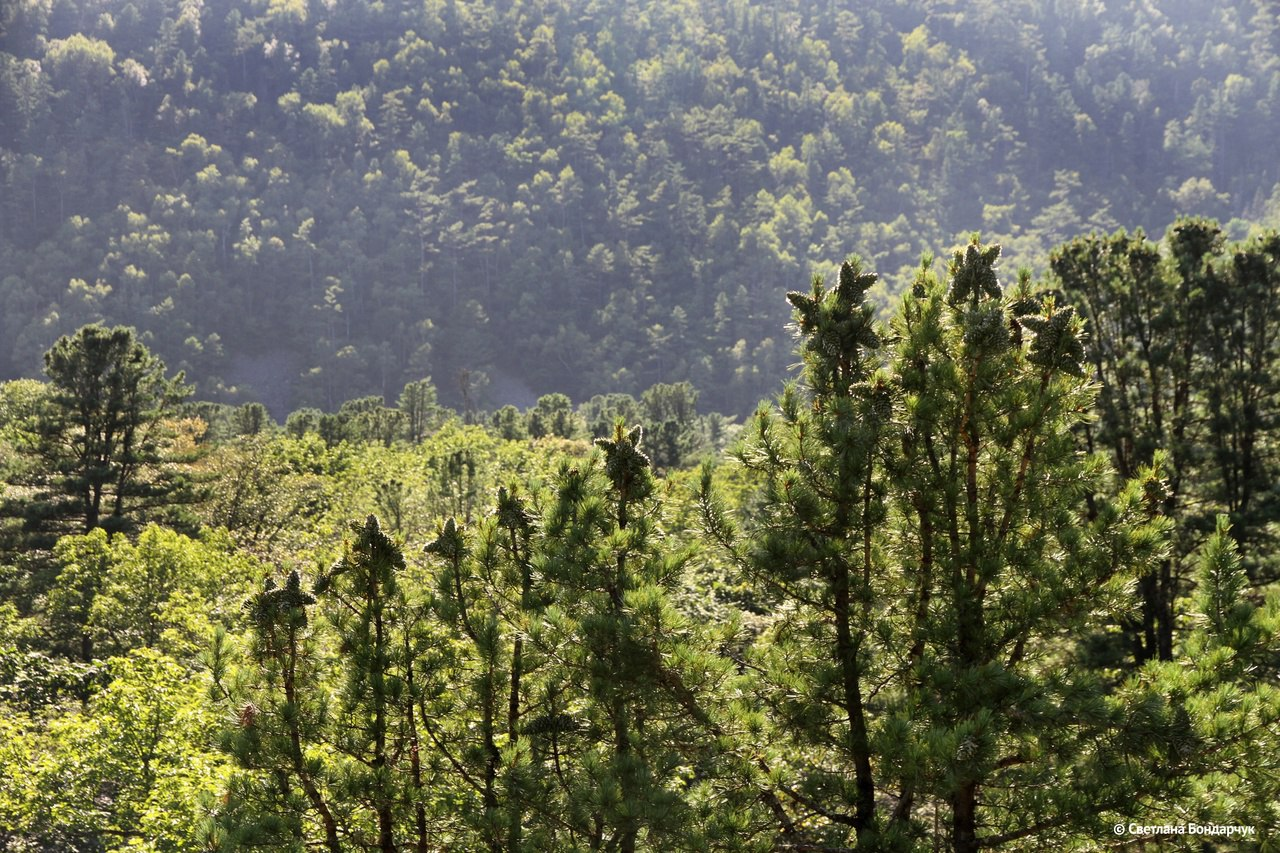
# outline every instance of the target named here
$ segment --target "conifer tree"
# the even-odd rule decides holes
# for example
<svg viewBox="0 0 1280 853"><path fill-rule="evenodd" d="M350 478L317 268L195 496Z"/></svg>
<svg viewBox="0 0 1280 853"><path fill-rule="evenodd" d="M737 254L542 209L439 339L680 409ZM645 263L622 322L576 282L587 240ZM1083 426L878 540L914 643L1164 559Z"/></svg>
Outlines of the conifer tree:
<svg viewBox="0 0 1280 853"><path fill-rule="evenodd" d="M811 771L781 785L796 808L853 830L857 838L869 843L878 827L867 697L875 670L874 551L872 532L884 519L882 486L876 475L892 400L882 379L873 379L881 339L865 294L876 278L851 261L841 267L838 285L829 291L816 279L811 294L791 293L811 398L792 385L784 394L777 416L763 408L758 412L752 440L741 457L744 464L763 476L762 515L753 540L739 552L739 558L786 612L762 660L768 684L767 701L812 760ZM798 650L790 639L816 632L828 651ZM818 803L817 791L823 791L835 801ZM805 687L797 692L794 679L802 679ZM710 518L714 531L722 522Z"/></svg>
<svg viewBox="0 0 1280 853"><path fill-rule="evenodd" d="M232 680L227 637L219 634L210 659L217 699L234 707L237 725L223 735L221 745L243 771L233 779L216 837L223 850L265 845L302 848L310 841L309 822L319 822L324 846L331 853L342 853L336 799L331 787L332 763L317 757L313 749L328 724L328 710L312 640L311 609L317 599L302 589L301 575L294 569L281 587L268 577L262 590L244 605L253 629L251 640L252 670Z"/></svg>
<svg viewBox="0 0 1280 853"><path fill-rule="evenodd" d="M1169 732L1152 711L1108 705L1104 683L1062 662L1061 635L1126 606L1125 581L1160 556L1161 527L1150 499L1160 482L1150 470L1120 494L1109 493L1106 467L1076 450L1072 431L1090 402L1079 323L1072 309L1036 295L1024 277L1008 295L997 278L998 249L975 241L953 257L944 284L927 261L894 321L891 337L875 326L865 294L875 279L853 261L842 266L836 288L816 281L811 294L791 294L804 362L804 386L787 388L776 411L760 410L739 460L761 476L762 490L745 533L720 511L704 477L704 527L774 599L777 616L749 659L762 675L759 694L768 713L767 784L785 805L789 822L780 821L781 845L797 849L905 849L932 828L954 849L968 851L1026 838L1046 844L1118 807L1144 776L1114 772L1118 756L1168 747ZM1151 737L1114 737L1120 713L1140 716Z"/></svg>
<svg viewBox="0 0 1280 853"><path fill-rule="evenodd" d="M527 706L525 676L534 670L536 663L526 652L522 626L518 623L513 637L506 707L506 727L509 734L508 748L515 758L516 765L508 783L507 842L509 851L520 851L523 842L524 804L528 797L528 760L522 740L523 717ZM506 559L510 572L518 576L518 580L509 577L507 585L517 597L509 609L519 614L538 608L542 603L535 595L531 547L535 517L514 489L499 489L495 515L498 550Z"/></svg>
<svg viewBox="0 0 1280 853"><path fill-rule="evenodd" d="M514 487L499 489L494 509L471 531L465 531L451 518L426 550L445 565L438 575L434 609L438 618L462 639L450 665L462 675L453 695L454 718L436 730L437 744L480 799L470 818L487 849L511 851L552 848L563 829L553 806L545 761L547 750L538 744L558 735L557 720L546 712L546 694L556 692L541 680L546 658L527 638L542 610L554 601L556 590L535 574L544 539L530 502Z"/></svg>
<svg viewBox="0 0 1280 853"><path fill-rule="evenodd" d="M1280 690L1275 683L1275 662L1280 651L1280 597L1273 591L1263 600L1249 594L1250 584L1227 514L1221 514L1196 555L1195 593L1186 601L1190 625L1180 644L1179 659L1153 668L1137 678L1180 697L1192 733L1181 751L1185 766L1184 811L1198 823L1254 826L1262 849L1273 842L1280 814L1280 765L1273 745L1280 739ZM1156 810L1165 804L1158 800L1142 804Z"/></svg>
<svg viewBox="0 0 1280 853"><path fill-rule="evenodd" d="M437 401L437 390L429 377L405 384L398 400L397 407L404 419L405 434L408 441L413 444L420 443L435 423L441 418L442 410Z"/></svg>
<svg viewBox="0 0 1280 853"><path fill-rule="evenodd" d="M472 792L471 823L479 835L478 844L492 850L577 849L695 849L704 844L710 822L733 823L712 813L708 792L679 774L700 766L706 786L726 770L718 766L706 738L715 728L705 695L725 675L723 662L710 655L698 634L675 611L668 597L687 555L672 551L658 525L661 509L647 458L639 449L641 430L617 427L612 438L600 439L601 458L585 466L560 468L545 512L539 513L513 488L499 490L495 511L467 532L451 518L427 549L440 565L434 610L462 639L448 665L458 672L451 717L432 726L436 746Z"/></svg>
<svg viewBox="0 0 1280 853"><path fill-rule="evenodd" d="M282 589L271 580L245 606L253 626L251 666L235 675L229 665L227 643L220 639L212 657L218 700L233 708L240 723L225 735L223 745L242 769L232 787L223 826L229 850L252 844L283 844L286 838L335 851L347 847L383 851L430 849L429 833L437 819L425 729L436 711L438 655L432 649L440 640L426 623L427 609L410 601L402 552L371 515L363 524L353 524L341 558L317 579L314 596L303 590L299 572L292 571ZM318 838L309 822L319 823Z"/></svg>
<svg viewBox="0 0 1280 853"><path fill-rule="evenodd" d="M1269 437L1280 423L1277 393L1280 389L1280 234L1272 231L1225 250L1222 266L1206 282L1203 346L1204 352L1196 385L1203 396L1206 431L1215 483L1208 496L1233 519L1232 531L1256 578L1273 581L1278 576L1273 557L1275 541L1267 526L1280 516L1279 496L1273 488L1280 471L1275 444Z"/></svg>
<svg viewBox="0 0 1280 853"><path fill-rule="evenodd" d="M707 731L698 715L689 713L701 685L715 677L716 664L700 651L694 632L675 611L669 597L688 555L665 540L650 462L640 448L643 430L617 424L612 437L596 439L602 458L588 466L562 468L556 479L556 491L542 527L543 547L536 565L559 591L554 604L543 612L541 629L531 634L531 643L557 662L546 674L550 715L533 722L558 736L552 759L562 812L578 845L633 853L640 849L685 849L700 846L703 829L692 810L681 768L699 763Z"/></svg>
<svg viewBox="0 0 1280 853"><path fill-rule="evenodd" d="M950 812L946 835L956 850L969 851L1029 836L1045 843L1070 826L1089 826L1100 810L1122 806L1127 779L1106 774L1120 752L1152 748L1150 744L1105 744L1089 749L1061 740L1064 725L1099 738L1116 722L1096 713L1106 690L1094 675L1054 664L1062 634L1082 629L1101 614L1125 612L1125 583L1160 556L1162 526L1147 498L1160 482L1150 470L1136 472L1144 480L1115 495L1101 460L1085 458L1072 437L1093 394L1084 375L1081 325L1072 308L1035 295L1026 276L1006 295L997 278L998 247L981 247L976 241L952 258L945 288L925 269L907 299L894 327L900 338L893 367L900 395L900 454L895 454L890 487L898 521L887 545L908 582L907 658L896 662L908 675L899 692L890 690L881 738L888 766L900 768L902 780L894 817L911 813L915 790L929 791ZM1071 781L1043 786L1051 778Z"/></svg>
<svg viewBox="0 0 1280 853"><path fill-rule="evenodd" d="M1088 359L1093 379L1099 384L1097 424L1082 427L1088 448L1107 449L1120 477L1133 477L1163 449L1168 475L1163 510L1167 515L1178 515L1193 463L1188 432L1193 416L1191 404L1193 321L1199 314L1201 301L1194 290L1176 285L1158 251L1139 230L1132 235L1121 231L1109 237L1089 235L1058 248L1050 257L1050 267L1065 293L1088 322ZM1140 623L1128 625L1134 661L1139 664L1151 658L1170 659L1173 652L1173 604L1176 596L1172 563L1165 563L1139 581L1142 610Z"/></svg>
<svg viewBox="0 0 1280 853"><path fill-rule="evenodd" d="M340 786L344 799L362 803L375 815L375 848L382 853L394 853L396 849L396 812L403 810L409 794L403 789L396 765L419 746L405 741L413 726L402 725L401 712L412 713L413 702L406 702L406 671L411 662L402 657L405 646L399 635L406 629L406 604L398 582L406 566L400 549L381 529L375 516L369 516L363 525L352 525L353 540L347 541L342 558L316 581L316 594L326 603L326 612L339 640L339 667L344 678L334 720L338 734L332 746L349 759Z"/></svg>
<svg viewBox="0 0 1280 853"><path fill-rule="evenodd" d="M526 811L531 799L521 785L529 758L521 743L525 700L522 681L526 668L520 611L531 583L528 564L529 519L522 502L503 489L499 494L499 511L480 525L477 545L452 517L425 550L442 563L433 600L434 614L460 638L446 662L455 679L446 718L431 725L433 741L474 795L463 817L489 851L520 851ZM512 573L522 579L513 583Z"/></svg>
<svg viewBox="0 0 1280 853"><path fill-rule="evenodd" d="M1204 219L1181 219L1168 229L1164 255L1140 233L1081 237L1057 249L1050 259L1054 277L1088 322L1088 357L1093 377L1100 385L1097 423L1084 426L1083 435L1090 448L1106 449L1121 476L1129 476L1163 450L1167 476L1162 513L1178 520L1174 548L1168 560L1139 582L1143 618L1130 629L1135 661L1172 658L1175 644L1174 601L1189 585L1193 552L1218 511L1230 513L1233 533L1254 576L1266 580L1272 549L1268 528L1276 513L1272 489L1276 468L1275 446L1264 438L1276 422L1275 388L1280 371L1280 277L1277 273L1277 237L1269 231L1244 244L1227 247L1218 224Z"/></svg>
<svg viewBox="0 0 1280 853"><path fill-rule="evenodd" d="M163 362L148 351L130 328L88 325L71 337L61 337L45 355L45 370L53 390L38 415L30 445L31 464L20 484L24 487L19 501L5 501L3 513L22 518L28 547L48 547L64 532L86 532L102 526L110 533L130 529L140 514L179 501L188 485L179 475L163 466L163 419L190 393L180 375L167 379Z"/></svg>

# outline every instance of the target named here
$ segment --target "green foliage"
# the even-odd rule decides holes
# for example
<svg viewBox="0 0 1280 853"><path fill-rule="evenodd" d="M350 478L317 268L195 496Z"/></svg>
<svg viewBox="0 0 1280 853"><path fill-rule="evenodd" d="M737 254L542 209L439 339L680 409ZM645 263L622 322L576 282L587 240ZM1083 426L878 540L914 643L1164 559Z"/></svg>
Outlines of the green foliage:
<svg viewBox="0 0 1280 853"><path fill-rule="evenodd" d="M1 717L5 736L0 750L0 771L9 782L0 794L0 820L12 840L23 839L41 849L181 851L203 850L203 826L228 778L225 761L207 746L217 725L217 716L190 671L154 649L141 649L107 663L104 685L79 709L45 720L26 712Z"/></svg>
<svg viewBox="0 0 1280 853"><path fill-rule="evenodd" d="M49 593L46 611L55 647L69 644L82 661L93 661L95 654L94 643L96 633L93 616L96 600L104 585L112 562L112 551L105 531L100 528L84 535L63 537L55 548L55 555L60 567L54 586Z"/></svg>
<svg viewBox="0 0 1280 853"><path fill-rule="evenodd" d="M1275 13L1264 5L1238 0L1203 11L1184 4L973 2L955 8L922 2L677 4L531 0L426 4L183 3L68 0L8 9L0 67L0 243L6 266L0 294L0 376L30 375L55 339L88 322L132 324L152 349L199 382L203 397L237 404L257 399L278 414L303 405L335 411L344 399L373 393L389 401L407 384L434 375L442 398L465 414L558 391L577 399L689 380L709 409L743 415L786 374L782 285L839 260L842 246L858 245L897 290L923 248L946 244L979 222L1021 263L1040 263L1047 249L1088 229L1113 230L1118 221L1154 226L1186 213L1238 218L1231 233L1243 237L1244 220L1274 217L1278 173L1268 136L1277 119Z"/></svg>
<svg viewBox="0 0 1280 853"><path fill-rule="evenodd" d="M0 435L5 444L11 446L20 445L25 438L35 433L37 420L46 403L50 390L47 384L34 380L14 380L0 385Z"/></svg>
<svg viewBox="0 0 1280 853"><path fill-rule="evenodd" d="M509 441L519 440L527 435L525 423L518 409L511 405L505 405L492 414L490 424L498 436Z"/></svg>
<svg viewBox="0 0 1280 853"><path fill-rule="evenodd" d="M283 843L300 833L303 816L310 810L309 820L321 820L326 844L333 853L340 850L328 786L336 770L334 758L314 756L311 749L327 721L327 697L315 688L321 683L314 658L308 609L317 599L302 589L300 574L294 569L281 587L269 577L260 591L245 602L244 609L252 628L247 649L255 667L244 673L228 670L226 634L216 635L210 659L215 696L222 704L239 703L235 727L222 733L219 745L242 771L232 777L211 840L221 849L235 849L249 843Z"/></svg>
<svg viewBox="0 0 1280 853"><path fill-rule="evenodd" d="M17 712L36 713L48 708L68 706L74 702L85 702L105 680L106 672L98 663L88 664L69 661L37 651L23 651L14 646L6 645L0 649L0 701L4 706Z"/></svg>
<svg viewBox="0 0 1280 853"><path fill-rule="evenodd" d="M415 611L410 610L397 582L407 566L399 548L383 533L375 517L369 516L364 525L352 525L352 538L339 561L316 580L315 593L325 601L341 652L341 689L332 720L340 734L334 746L348 762L337 784L338 795L344 799L358 797L373 814L364 819L354 815L351 822L377 838L376 849L390 853L398 849L395 837L396 814L406 799L420 799L424 791L419 759L421 747L414 668L419 649L414 645ZM424 804L417 803L419 848L426 844ZM401 780L406 774L413 777L407 785Z"/></svg>
<svg viewBox="0 0 1280 853"><path fill-rule="evenodd" d="M338 466L337 454L327 448L317 436L305 434L299 438L257 435L241 441L227 443L213 450L204 461L205 470L212 481L200 510L201 520L207 525L228 531L242 548L258 554L271 554L279 548L295 544L299 534L305 534L298 520L321 517L332 500L332 488L325 476L335 474Z"/></svg>
<svg viewBox="0 0 1280 853"><path fill-rule="evenodd" d="M232 423L235 434L240 435L252 436L271 431L276 425L263 404L256 402L251 402L238 407L232 415Z"/></svg>
<svg viewBox="0 0 1280 853"><path fill-rule="evenodd" d="M166 379L164 364L140 343L131 329L85 326L72 337L62 337L44 357L51 390L34 417L27 419L32 431L19 445L32 463L19 472L16 484L22 487L20 503L9 498L2 507L6 516L20 518L30 547L48 547L57 536L76 529L85 533L101 526L110 533L133 529L140 517L184 499L188 486L178 468L166 462L166 443L170 437L163 418L189 393L180 376Z"/></svg>
<svg viewBox="0 0 1280 853"><path fill-rule="evenodd" d="M1164 680L1184 701L1187 717L1194 728L1191 740L1198 747L1187 756L1199 772L1188 794L1188 811L1204 823L1258 825L1263 847L1274 844L1277 788L1272 746L1280 735L1280 695L1271 674L1280 645L1280 600L1272 591L1262 603L1245 594L1249 585L1227 517L1223 514L1199 551L1195 593L1188 608L1192 623L1182 639L1181 661L1153 667L1146 678Z"/></svg>
<svg viewBox="0 0 1280 853"><path fill-rule="evenodd" d="M725 664L707 653L706 638L674 610L672 596L688 554L665 543L649 462L638 446L642 430L616 427L612 438L596 440L603 453L586 465L562 465L552 480L553 493L526 499L515 490L499 489L495 511L471 533L449 520L426 550L443 568L437 576L436 613L463 641L450 656L449 669L464 677L439 744L456 760L456 771L475 788L461 812L490 849L581 849L605 845L618 849L703 849L727 815L711 792L726 781L727 770L702 738L715 727L705 707L710 686L725 676ZM459 726L466 708L479 725Z"/></svg>
<svg viewBox="0 0 1280 853"><path fill-rule="evenodd" d="M697 410L699 392L688 382L658 383L645 390L639 400L628 394L615 393L595 396L578 407L578 414L594 439L611 436L617 421L644 424L646 432L646 450L656 469L670 471L690 464L700 456L723 448L729 441L731 420L718 415L700 416Z"/></svg>
<svg viewBox="0 0 1280 853"><path fill-rule="evenodd" d="M529 411L527 418L527 431L531 438L540 438L548 435L563 438L572 438L580 431L578 420L575 416L571 400L561 392L541 396L535 407Z"/></svg>
<svg viewBox="0 0 1280 853"><path fill-rule="evenodd" d="M733 464L704 467L697 497L683 494L696 475L679 467L734 435L735 425L697 413L698 395L688 382L595 398L576 410L567 395L547 395L525 416L512 406L488 428L445 417L427 380L409 383L394 410L376 396L352 400L332 414L302 411L276 432L260 407L189 406L166 440L174 453L204 445L192 468L207 482L198 539L156 524L111 534L104 526L60 537L43 564L17 554L0 575L0 774L0 842L16 849L313 849L664 850L1094 848L1117 821L1166 822L1170 810L1198 821L1255 825L1268 845L1275 804L1277 601L1260 586L1273 510L1258 474L1274 465L1270 291L1274 249L1267 234L1227 251L1212 223L1185 221L1172 235L1167 259L1139 238L1094 238L1057 266L1110 310L1036 289L1028 273L1002 284L997 249L974 240L953 254L944 280L927 260L889 324L876 318L877 279L854 260L841 266L837 282L790 295L804 375L747 425ZM1097 654L1097 641L1136 619L1134 583L1189 553L1196 568L1192 595L1176 584L1171 659L1128 668ZM18 496L43 463L30 453L56 386L9 383L0 395L0 439ZM1185 432L1157 430L1152 405L1182 398L1140 384L1149 377L1186 376ZM1084 323L1112 321L1150 344L1152 354L1094 349ZM1234 500L1232 513L1188 553L1203 507ZM1198 322L1189 356L1177 350L1179 311ZM1230 372L1237 389L1212 390L1211 371ZM1235 453L1253 435L1252 475ZM1231 308L1217 305L1234 288L1252 296ZM777 180L796 181L796 165L782 159ZM523 429L536 420L549 431L532 442Z"/></svg>
<svg viewBox="0 0 1280 853"><path fill-rule="evenodd" d="M703 849L713 839L740 849L735 833L743 828L724 798L750 813L750 793L738 793L736 762L719 756L708 733L726 736L735 726L715 722L716 685L729 680L730 665L712 653L712 639L676 612L673 600L689 553L667 540L649 461L639 448L641 429L618 429L594 458L558 464L549 493L499 488L494 509L471 523L444 522L426 549L431 571L413 565L373 517L350 528L340 559L318 575L312 593L296 570L280 585L270 579L244 606L252 632L242 644L229 634L218 634L210 660L219 704L236 722L225 729L220 745L238 766L209 841L224 850L253 843L283 845L293 836L336 850L354 836L385 850L447 836L460 846L501 850L579 848L609 844L621 849ZM464 442L479 431L469 428L453 433L440 471L464 484L481 474ZM438 436L404 453L422 454Z"/></svg>
<svg viewBox="0 0 1280 853"><path fill-rule="evenodd" d="M226 616L221 607L232 590L242 586L251 573L252 561L232 552L230 541L211 534L203 542L155 525L148 525L134 543L121 536L109 540L100 527L89 534L63 537L53 551L60 570L49 593L43 616L49 625L51 647L88 663L96 658L124 654L136 648L156 648L176 657L189 657L206 644L216 622Z"/></svg>
<svg viewBox="0 0 1280 853"><path fill-rule="evenodd" d="M1102 832L1101 817L1136 800L1168 794L1165 772L1192 772L1176 759L1153 771L1141 757L1171 749L1181 733L1176 704L1168 694L1112 695L1099 675L1075 665L1059 639L1126 612L1128 583L1162 556L1164 524L1152 516L1145 494L1158 475L1150 470L1116 493L1103 465L1076 450L1073 434L1090 402L1079 319L1022 280L1007 294L996 273L999 249L975 241L954 256L944 283L926 262L888 331L877 325L866 295L875 280L854 262L844 264L835 288L816 281L810 294L791 294L805 367L804 386L787 388L776 409L760 408L738 460L757 475L762 489L741 526L716 505L709 472L703 480L704 528L774 602L761 641L747 650L747 662L761 673L763 774L758 783L780 801L775 825L783 844L910 849L930 835L960 851L1029 839L1050 847ZM1149 738L1125 738L1121 720L1148 716Z"/></svg>
<svg viewBox="0 0 1280 853"><path fill-rule="evenodd" d="M614 393L606 395L596 395L579 406L578 410L586 425L587 431L593 439L612 435L615 425L619 419L626 423L637 423L643 421L641 403L629 394Z"/></svg>
<svg viewBox="0 0 1280 853"><path fill-rule="evenodd" d="M429 378L407 383L401 393L398 402L398 409L404 421L406 438L411 443L419 443L442 419L443 412L437 401L436 389Z"/></svg>
<svg viewBox="0 0 1280 853"><path fill-rule="evenodd" d="M1172 659L1175 630L1174 601L1182 592L1177 579L1188 574L1191 556L1216 512L1229 512L1235 526L1235 537L1256 579L1274 579L1273 485L1277 469L1274 443L1266 438L1276 422L1275 389L1280 370L1280 358L1275 319L1280 297L1275 234L1267 231L1244 243L1226 246L1220 226L1207 219L1182 219L1169 229L1163 251L1140 232L1081 237L1059 248L1049 260L1057 282L1089 322L1088 360L1093 378L1101 384L1097 423L1084 426L1084 441L1106 448L1120 474L1127 476L1162 452L1168 475L1160 511L1179 520L1175 550L1169 561L1142 582L1143 617L1129 629L1135 660Z"/></svg>
<svg viewBox="0 0 1280 853"><path fill-rule="evenodd" d="M688 381L674 384L659 383L646 390L640 399L647 433L646 446L655 467L664 470L680 467L691 463L700 452L706 452L711 444L710 437L704 434L705 426L698 416L697 407L698 393Z"/></svg>

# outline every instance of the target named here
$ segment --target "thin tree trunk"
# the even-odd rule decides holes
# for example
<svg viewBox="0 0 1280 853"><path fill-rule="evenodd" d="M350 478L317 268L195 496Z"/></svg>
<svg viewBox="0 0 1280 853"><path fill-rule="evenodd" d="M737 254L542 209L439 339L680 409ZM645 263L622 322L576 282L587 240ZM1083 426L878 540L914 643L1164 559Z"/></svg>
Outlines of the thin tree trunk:
<svg viewBox="0 0 1280 853"><path fill-rule="evenodd" d="M873 824L875 810L874 783L870 761L870 747L861 692L861 675L858 660L859 643L851 634L850 592L847 566L837 566L834 579L835 615L837 636L836 653L841 672L846 718L849 727L848 746L854 764L855 786L855 827L860 835Z"/></svg>
<svg viewBox="0 0 1280 853"><path fill-rule="evenodd" d="M420 753L420 746L415 715L413 657L408 631L405 635L405 644L407 708L407 721L409 737L411 781L415 792L414 803L416 838L415 853L428 853L428 848L425 808L422 801L424 794Z"/></svg>
<svg viewBox="0 0 1280 853"><path fill-rule="evenodd" d="M382 592L376 580L371 580L370 587L373 605L373 617L375 632L374 663L375 670L372 674L371 683L374 701L374 718L375 752L373 762L378 796L377 811L379 831L378 848L381 853L397 853L394 841L391 807L387 794L387 776L389 772L387 756L387 743L386 698L382 669L385 665L386 655L384 649L385 635L380 602Z"/></svg>
<svg viewBox="0 0 1280 853"><path fill-rule="evenodd" d="M341 846L338 839L336 822L330 810L306 769L303 754L297 714L297 702L295 678L297 658L297 639L295 630L290 628L288 638L289 645L284 682L286 703L295 710L295 714L289 715L289 733L293 768L311 805L320 816L325 832L325 844L330 853L341 853Z"/></svg>
<svg viewBox="0 0 1280 853"><path fill-rule="evenodd" d="M523 638L517 634L513 646L507 721L509 741L513 748L518 750L521 683L523 672ZM508 786L508 821L507 844L509 853L518 853L522 842L523 815L513 778ZM512 554L521 565L521 607L527 600L532 586L532 576L527 560L520 554L516 533L513 528L510 534Z"/></svg>
<svg viewBox="0 0 1280 853"><path fill-rule="evenodd" d="M951 796L952 816L952 842L955 853L976 853L979 848L976 830L976 804L977 786L976 782L966 782Z"/></svg>

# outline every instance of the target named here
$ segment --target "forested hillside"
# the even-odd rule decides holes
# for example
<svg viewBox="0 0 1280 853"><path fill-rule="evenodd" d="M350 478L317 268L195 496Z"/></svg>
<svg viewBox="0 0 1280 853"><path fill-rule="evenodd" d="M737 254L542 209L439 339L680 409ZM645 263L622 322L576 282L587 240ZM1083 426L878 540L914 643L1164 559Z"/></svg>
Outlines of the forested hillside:
<svg viewBox="0 0 1280 853"><path fill-rule="evenodd" d="M346 399L373 394L392 400L406 382L432 376L445 401L464 406L526 405L550 390L581 400L604 391L638 392L658 382L692 381L708 409L743 414L775 389L792 358L782 292L857 250L899 290L924 249L963 243L971 230L1004 244L1007 269L1023 262L1043 269L1049 247L1094 228L1161 227L1182 212L1273 223L1280 201L1274 139L1280 123L1280 27L1269 2L1093 2L878 0L857 3L564 0L444 0L322 3L303 0L13 0L0 5L0 375L36 375L53 341L91 321L132 324L169 366L186 368L203 400L267 400L277 417L306 404L333 411Z"/></svg>
<svg viewBox="0 0 1280 853"><path fill-rule="evenodd" d="M357 851L895 853L1128 849L1275 850L1280 840L1280 360L1280 17L1267 0L858 0L316 0L0 0L0 852Z"/></svg>
<svg viewBox="0 0 1280 853"><path fill-rule="evenodd" d="M745 423L730 452L715 452L734 429L696 412L697 394L685 382L596 398L577 408L561 393L477 425L438 405L428 381L407 384L394 407L367 396L330 413L298 409L280 429L258 402L233 407L204 403L126 327L87 326L59 339L44 357L44 379L0 383L0 852L159 853L486 851L493 853L892 853L1136 849L1273 851L1280 836L1280 417L1280 232L1230 244L1212 220L1178 219L1159 244L1126 232L1075 239L1052 252L1047 279L1001 273L1001 248L976 241L920 266L885 321L871 296L878 278L855 260L787 295L802 373Z"/></svg>

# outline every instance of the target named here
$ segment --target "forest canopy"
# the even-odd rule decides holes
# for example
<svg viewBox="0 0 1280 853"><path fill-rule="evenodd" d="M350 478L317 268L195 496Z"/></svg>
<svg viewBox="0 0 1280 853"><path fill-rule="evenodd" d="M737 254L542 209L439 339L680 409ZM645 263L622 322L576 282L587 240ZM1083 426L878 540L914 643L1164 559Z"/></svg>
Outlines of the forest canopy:
<svg viewBox="0 0 1280 853"><path fill-rule="evenodd" d="M0 795L0 849L102 851L370 850L869 851L1094 849L1173 827L1267 850L1280 824L1276 761L1280 732L1276 399L1280 236L1227 245L1211 220L1178 220L1164 246L1127 233L1078 239L1053 253L1053 280L1000 274L1000 247L973 241L943 262L927 258L886 323L869 297L878 277L855 259L789 296L803 374L751 417L731 451L718 453L687 385L656 385L638 401L618 393L577 409L560 393L480 427L433 403L425 387L407 387L396 408L367 397L330 414L295 412L281 430L258 404L174 408L186 389L127 329L90 326L57 342L45 362L50 381L0 384L0 458L6 462L0 533ZM90 464L41 439L73 432L66 412L85 412ZM147 444L103 443L95 424L132 423ZM1105 304L1132 337L1085 336ZM96 483L117 512L83 513Z"/></svg>
<svg viewBox="0 0 1280 853"><path fill-rule="evenodd" d="M1201 851L1276 848L1280 825L1280 183L1272 140L1280 115L1280 24L1269 2L882 0L855 3L548 0L17 0L0 3L0 851L600 851L1081 851L1169 842Z"/></svg>
<svg viewBox="0 0 1280 853"><path fill-rule="evenodd" d="M923 252L966 241L970 230L1004 246L1006 267L1043 267L1049 248L1092 229L1161 228L1179 214L1214 215L1235 239L1280 211L1272 131L1280 120L1280 32L1272 3L1092 2L658 2L429 0L425 2L179 2L175 0L14 0L0 9L0 376L38 376L43 351L87 322L131 325L171 367L184 369L203 400L267 402L276 418L305 405L333 411L345 400L374 393L390 400L407 381L433 376L446 403L529 406L541 394L637 393L657 382L691 381L711 410L742 415L775 389L791 360L782 293L856 249L898 292Z"/></svg>

